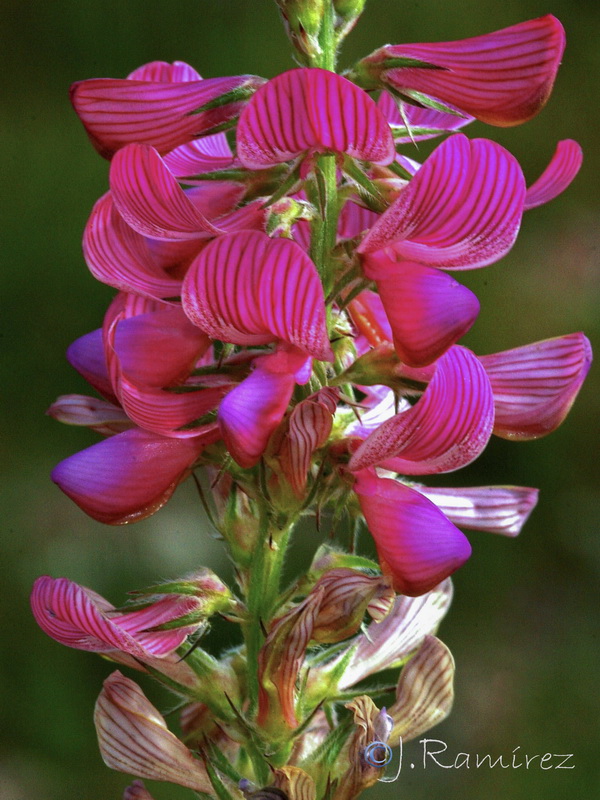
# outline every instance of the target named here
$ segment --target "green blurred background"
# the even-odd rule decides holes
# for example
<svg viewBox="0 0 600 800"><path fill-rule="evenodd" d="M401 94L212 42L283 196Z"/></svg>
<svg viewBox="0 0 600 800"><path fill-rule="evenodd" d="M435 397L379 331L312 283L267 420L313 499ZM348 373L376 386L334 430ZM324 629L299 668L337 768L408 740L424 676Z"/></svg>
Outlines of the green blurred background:
<svg viewBox="0 0 600 800"><path fill-rule="evenodd" d="M110 666L93 656L61 647L40 633L30 618L27 595L37 574L63 575L89 585L119 605L126 590L182 573L201 562L230 575L219 546L205 531L195 491L186 484L162 513L131 528L107 528L86 518L48 479L54 463L97 440L93 434L55 424L43 412L59 393L86 392L86 384L68 367L63 354L71 340L98 326L113 291L93 281L81 257L80 238L91 205L106 188L107 165L92 149L68 101L68 84L87 77L121 77L142 63L155 59L190 61L206 77L244 72L271 77L291 66L288 46L272 0L86 0L54 0L48 3L1 0L2 44L0 59L5 85L0 131L5 192L2 201L4 416L4 517L1 600L3 608L0 791L3 800L101 800L120 797L129 778L105 769L98 754L91 717L94 701ZM449 764L457 753L572 753L573 770L509 769L423 769L418 748L407 754L401 782L373 788L368 797L455 800L496 796L512 800L556 800L598 797L600 787L598 662L600 553L598 488L597 370L593 370L566 424L550 438L522 445L495 440L478 462L445 483L512 483L542 487L540 505L517 541L473 533L474 556L456 577L456 602L439 635L451 646L457 662L457 699L453 715L430 735L448 743ZM527 214L518 244L501 264L459 277L479 295L483 312L465 343L483 354L583 328L593 341L598 333L598 79L600 8L596 0L406 0L369 0L363 19L345 45L344 65L386 42L432 41L473 36L550 12L561 18L569 44L550 105L534 120L518 129L500 130L474 124L470 132L499 140L519 158L530 182L543 170L560 138L577 137L586 152L582 174L562 198ZM189 796L187 791L159 783L151 787L157 800ZM170 700L145 685L150 696L165 709ZM299 548L299 564L309 555Z"/></svg>

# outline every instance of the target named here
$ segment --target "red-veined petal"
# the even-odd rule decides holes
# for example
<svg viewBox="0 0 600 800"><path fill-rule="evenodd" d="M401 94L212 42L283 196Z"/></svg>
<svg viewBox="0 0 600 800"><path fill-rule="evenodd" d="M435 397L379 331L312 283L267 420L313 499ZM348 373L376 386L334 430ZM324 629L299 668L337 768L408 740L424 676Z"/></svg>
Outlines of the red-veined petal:
<svg viewBox="0 0 600 800"><path fill-rule="evenodd" d="M414 488L433 502L454 524L463 528L483 531L510 536L517 536L538 501L538 489L514 486L493 486L458 488L434 488L423 486L414 486Z"/></svg>
<svg viewBox="0 0 600 800"><path fill-rule="evenodd" d="M468 140L463 134L454 134L436 149L390 207L373 226L357 250L364 255L391 245L396 254L405 259L446 268L468 269L484 266L500 259L512 247L520 227L525 195L525 182L520 166L514 157L498 144L484 139Z"/></svg>
<svg viewBox="0 0 600 800"><path fill-rule="evenodd" d="M565 45L564 28L554 16L548 15L490 33L458 41L385 46L364 61L378 63L387 58L403 58L416 59L443 68L439 69L412 67L388 69L381 78L401 92L405 89L418 91L452 105L489 124L500 126L510 126L522 123L534 116L545 104L551 92Z"/></svg>
<svg viewBox="0 0 600 800"><path fill-rule="evenodd" d="M349 464L351 470L359 470L375 464L406 474L429 474L452 471L468 464L480 454L490 438L494 421L494 404L491 385L485 371L476 356L465 348L455 345L437 362L436 371L426 390L414 406L386 421L359 446Z"/></svg>
<svg viewBox="0 0 600 800"><path fill-rule="evenodd" d="M525 211L551 201L565 190L575 178L580 169L583 158L582 150L579 144L573 140L562 140L558 144L554 154L548 166L539 178L527 189L525 197Z"/></svg>
<svg viewBox="0 0 600 800"><path fill-rule="evenodd" d="M524 440L539 438L555 430L565 419L583 383L591 365L592 357L591 345L583 333L575 333L538 342L498 353L479 357L491 383L494 397L495 413L494 433L502 438Z"/></svg>
<svg viewBox="0 0 600 800"><path fill-rule="evenodd" d="M252 169L259 169L290 160L304 153L321 153L325 152L346 153L355 158L379 164L387 164L394 160L395 150L389 126L373 100L364 92L345 78L327 70L302 68L288 71L271 80L258 90L241 115L237 130L237 153L241 163Z"/></svg>

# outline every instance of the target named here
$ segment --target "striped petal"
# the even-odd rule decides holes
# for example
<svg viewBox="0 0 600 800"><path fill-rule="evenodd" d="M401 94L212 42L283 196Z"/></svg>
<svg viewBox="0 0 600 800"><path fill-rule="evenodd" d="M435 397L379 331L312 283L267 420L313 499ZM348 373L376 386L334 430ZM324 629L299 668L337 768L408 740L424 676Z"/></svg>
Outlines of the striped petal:
<svg viewBox="0 0 600 800"><path fill-rule="evenodd" d="M192 263L183 284L182 301L184 310L192 322L212 338L243 345L264 344L279 340L286 342L321 360L333 360L327 335L323 291L315 266L303 250L294 242L284 239L272 239L258 231L242 231L218 237L211 242Z"/></svg>
<svg viewBox="0 0 600 800"><path fill-rule="evenodd" d="M415 59L442 68L435 69L410 66L386 69L380 78L400 92L417 91L453 106L486 123L499 126L513 126L524 122L533 117L545 104L551 92L565 45L565 35L562 25L554 16L547 15L488 34L458 41L385 46L368 57L364 62L385 68L385 59Z"/></svg>
<svg viewBox="0 0 600 800"><path fill-rule="evenodd" d="M177 61L171 63L157 60L143 65L131 72L126 78L130 80L161 82L181 82L198 81L202 80L201 75L190 65L185 62Z"/></svg>
<svg viewBox="0 0 600 800"><path fill-rule="evenodd" d="M287 431L278 455L281 468L295 493L301 497L305 487L313 453L327 441L333 425L333 417L337 404L338 390L329 388L324 388L297 405L290 416Z"/></svg>
<svg viewBox="0 0 600 800"><path fill-rule="evenodd" d="M579 144L573 140L563 140L558 143L556 150L547 168L537 180L527 189L525 199L525 210L530 209L551 201L565 190L575 178L580 169L583 158L582 150Z"/></svg>
<svg viewBox="0 0 600 800"><path fill-rule="evenodd" d="M84 231L83 246L84 257L91 272L99 281L125 292L133 292L152 298L177 297L181 290L181 281L170 277L164 270L157 266L146 239L127 225L115 207L111 193L107 193L96 202Z"/></svg>
<svg viewBox="0 0 600 800"><path fill-rule="evenodd" d="M447 579L436 588L418 597L398 596L391 611L381 622L369 624L368 630L357 638L353 654L339 684L339 690L347 689L372 674L395 667L419 647L425 636L435 632L450 606L452 599L453 589L451 581Z"/></svg>
<svg viewBox="0 0 600 800"><path fill-rule="evenodd" d="M450 522L434 504L414 490L395 480L377 477L372 471L360 471L354 486L366 522L375 542L382 571L391 577L396 591L402 594L417 596L429 591L454 572L470 557L471 548L464 534Z"/></svg>
<svg viewBox="0 0 600 800"><path fill-rule="evenodd" d="M150 656L163 656L174 651L186 638L187 632L179 630L159 631L146 635L143 643L139 642L136 634L145 627L152 627L152 606L146 611L145 624L139 624L140 620L132 618L126 626L121 624L121 617L110 618L113 607L95 593L64 578L54 579L48 576L42 576L36 580L32 591L31 602L34 617L45 633L64 645L85 651L107 653L117 649L142 660ZM174 606L172 601L168 609L159 609L157 620L173 619ZM175 617L182 615L176 612Z"/></svg>
<svg viewBox="0 0 600 800"><path fill-rule="evenodd" d="M110 186L115 205L124 220L136 231L142 235L160 239L195 239L218 234L221 230L214 226L198 209L182 189L155 149L145 145L131 144L120 150L112 159L110 171Z"/></svg>
<svg viewBox="0 0 600 800"><path fill-rule="evenodd" d="M414 406L386 421L359 446L349 464L351 470L359 470L374 465L380 465L408 475L431 474L456 470L468 464L480 454L489 440L494 422L494 403L490 381L477 357L467 349L456 345L437 362L436 372L424 393Z"/></svg>
<svg viewBox="0 0 600 800"><path fill-rule="evenodd" d="M381 164L389 164L395 157L394 144L388 124L372 99L364 92L345 78L327 70L302 68L286 72L271 80L258 90L241 115L237 130L237 154L242 164L252 169L262 169L277 163L288 161L302 154L327 152L344 153L361 160Z"/></svg>
<svg viewBox="0 0 600 800"><path fill-rule="evenodd" d="M430 364L438 358L471 328L479 312L479 303L475 295L449 275L434 268L407 261L395 262L383 253L366 257L364 264L365 275L375 280L380 297L392 330L396 352L402 361L413 368Z"/></svg>
<svg viewBox="0 0 600 800"><path fill-rule="evenodd" d="M479 357L492 385L496 413L494 433L502 438L522 440L535 439L554 431L565 419L583 383L591 365L592 357L591 345L583 333L576 333L538 342L495 354Z"/></svg>
<svg viewBox="0 0 600 800"><path fill-rule="evenodd" d="M388 710L394 722L389 741L389 746L394 747L400 742L410 741L444 720L450 712L454 698L454 660L448 647L434 636L427 636L416 654L402 670L396 690L396 700Z"/></svg>
<svg viewBox="0 0 600 800"><path fill-rule="evenodd" d="M170 782L204 793L212 793L211 784L205 769L189 750L167 727L164 719L135 683L116 670L105 681L94 710L94 718L100 751L105 764L113 769L153 780Z"/></svg>
<svg viewBox="0 0 600 800"><path fill-rule="evenodd" d="M405 144L428 139L458 130L473 121L473 117L467 115L447 113L430 108L424 108L402 102L402 115L398 106L399 102L388 93L384 91L380 95L377 105L390 124L399 129L405 128L405 132L395 132L394 138L396 143Z"/></svg>
<svg viewBox="0 0 600 800"><path fill-rule="evenodd" d="M516 239L522 215L525 195L525 182L520 166L514 157L498 144L484 139L468 140L463 134L455 134L438 146L391 206L377 221L357 250L365 255L390 245L401 258L444 268L472 269L495 262L507 253Z"/></svg>
<svg viewBox="0 0 600 800"><path fill-rule="evenodd" d="M49 407L46 413L53 418L65 424L88 427L103 435L113 435L133 427L133 423L122 409L112 403L95 398L77 394L59 396L55 402Z"/></svg>
<svg viewBox="0 0 600 800"><path fill-rule="evenodd" d="M224 132L185 143L164 156L164 162L173 175L179 179L202 174L216 170L228 169L232 165L234 160ZM182 181L188 183L192 181Z"/></svg>
<svg viewBox="0 0 600 800"><path fill-rule="evenodd" d="M100 154L109 158L119 149L130 143L146 144L154 147L163 154L201 135L207 133L217 126L232 119L239 114L248 95L263 83L263 79L246 75L197 80L179 75L180 80L116 79L95 79L78 82L71 87L71 101L93 144ZM230 92L238 96L230 101L198 113L198 109Z"/></svg>
<svg viewBox="0 0 600 800"><path fill-rule="evenodd" d="M239 465L245 468L253 467L260 459L272 434L281 422L289 404L296 381L294 374L306 359L304 355L289 357L286 353L281 352L256 359L254 371L224 398L219 406L218 415L219 428L228 450Z"/></svg>
<svg viewBox="0 0 600 800"><path fill-rule="evenodd" d="M71 456L58 464L52 472L52 480L89 516L107 524L124 524L142 519L154 513L166 503L179 483L188 473L204 447L219 435L213 430L207 431L204 435L189 439L168 438L136 428L109 438Z"/></svg>
<svg viewBox="0 0 600 800"><path fill-rule="evenodd" d="M519 534L523 526L537 502L538 490L533 488L510 486L494 486L459 488L433 488L422 486L413 487L433 502L456 525L462 528L484 531L513 537Z"/></svg>

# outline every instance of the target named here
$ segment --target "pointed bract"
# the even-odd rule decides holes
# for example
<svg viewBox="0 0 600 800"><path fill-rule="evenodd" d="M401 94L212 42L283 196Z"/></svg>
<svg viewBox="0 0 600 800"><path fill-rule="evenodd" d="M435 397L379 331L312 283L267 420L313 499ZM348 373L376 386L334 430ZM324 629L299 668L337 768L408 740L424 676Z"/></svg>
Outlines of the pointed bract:
<svg viewBox="0 0 600 800"><path fill-rule="evenodd" d="M364 92L345 78L327 70L314 68L290 70L271 80L258 90L240 117L237 132L237 154L242 164L251 169L264 169L274 164L291 160L303 154L330 152L347 154L358 159L379 164L389 164L395 157L394 144L388 124L372 99Z"/></svg>

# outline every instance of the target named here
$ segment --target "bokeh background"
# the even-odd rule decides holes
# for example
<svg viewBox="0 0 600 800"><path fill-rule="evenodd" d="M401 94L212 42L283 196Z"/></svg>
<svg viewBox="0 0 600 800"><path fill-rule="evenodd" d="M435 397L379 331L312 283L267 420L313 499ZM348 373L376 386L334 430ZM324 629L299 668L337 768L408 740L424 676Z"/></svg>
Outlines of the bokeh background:
<svg viewBox="0 0 600 800"><path fill-rule="evenodd" d="M43 413L58 394L87 390L63 357L70 341L98 326L113 291L93 281L81 257L80 238L91 205L106 188L107 165L92 149L68 101L68 84L87 77L121 77L142 63L156 59L189 61L206 77L244 72L271 77L293 65L272 0L56 0L46 3L2 0L0 61L6 88L0 110L2 180L2 353L4 398L2 584L0 795L6 800L106 800L119 797L130 779L101 765L90 714L109 665L94 656L63 648L41 634L30 618L27 595L37 574L64 575L92 587L119 605L128 589L183 573L201 562L230 575L219 546L207 533L193 487L185 484L162 513L131 528L109 528L89 520L48 479L54 463L97 440L92 433L60 426ZM542 487L540 505L517 541L473 533L474 557L457 575L454 607L440 631L457 661L457 700L452 717L429 735L448 743L442 762L450 765L458 752L499 755L572 753L574 769L441 769L430 762L424 770L418 745L407 752L401 781L372 789L368 797L461 800L495 796L513 800L558 800L597 797L600 786L598 677L600 548L598 488L598 370L593 370L565 426L549 438L521 445L495 440L478 462L446 483L512 483ZM482 354L581 329L598 341L598 257L599 6L595 0L369 0L363 19L349 39L342 58L345 65L383 43L456 39L483 33L551 12L567 27L568 46L551 103L535 120L517 129L497 130L475 123L470 132L499 140L519 158L530 182L539 175L560 138L577 137L586 152L583 172L563 197L526 215L521 236L510 255L499 264L461 277L480 297L483 312L465 343ZM189 796L185 790L159 783L151 787L157 800ZM171 700L146 684L149 695L166 710ZM293 563L307 562L309 552L298 548Z"/></svg>

